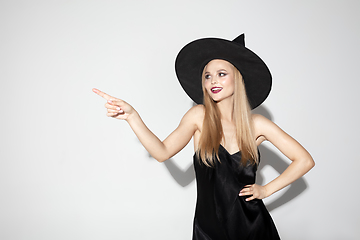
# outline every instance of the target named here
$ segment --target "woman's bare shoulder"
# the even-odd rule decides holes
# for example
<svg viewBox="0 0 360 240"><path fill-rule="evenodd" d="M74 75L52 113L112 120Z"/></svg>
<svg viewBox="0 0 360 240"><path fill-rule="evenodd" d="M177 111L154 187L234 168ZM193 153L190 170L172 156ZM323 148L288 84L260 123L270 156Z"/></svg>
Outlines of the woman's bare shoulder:
<svg viewBox="0 0 360 240"><path fill-rule="evenodd" d="M205 114L205 109L204 105L200 104L194 106L190 109L195 112L195 114L202 116Z"/></svg>
<svg viewBox="0 0 360 240"><path fill-rule="evenodd" d="M262 137L266 139L267 140L272 142L281 137L289 136L282 130L282 129L273 122L267 118L259 114L253 114L252 117L254 125L254 129L256 137L257 138Z"/></svg>
<svg viewBox="0 0 360 240"><path fill-rule="evenodd" d="M271 121L262 115L258 114L252 114L252 119L254 123L255 128L256 126L265 124L271 122Z"/></svg>
<svg viewBox="0 0 360 240"><path fill-rule="evenodd" d="M258 146L260 144L264 141L267 140L265 135L264 132L264 128L266 128L275 123L263 116L259 114L252 114L252 117L254 129L255 138Z"/></svg>
<svg viewBox="0 0 360 240"><path fill-rule="evenodd" d="M202 124L205 113L205 108L203 105L199 104L199 105L194 106L190 109L188 111L184 116L183 119L183 121L189 121L197 125L198 128L200 128Z"/></svg>
<svg viewBox="0 0 360 240"><path fill-rule="evenodd" d="M205 107L201 104L197 105L196 105L189 109L187 113L186 112L185 116L189 115L190 117L197 118L203 118L205 113Z"/></svg>
<svg viewBox="0 0 360 240"><path fill-rule="evenodd" d="M277 128L279 128L276 124L267 118L259 114L252 114L252 118L254 125L255 131L258 131L262 132L266 130Z"/></svg>

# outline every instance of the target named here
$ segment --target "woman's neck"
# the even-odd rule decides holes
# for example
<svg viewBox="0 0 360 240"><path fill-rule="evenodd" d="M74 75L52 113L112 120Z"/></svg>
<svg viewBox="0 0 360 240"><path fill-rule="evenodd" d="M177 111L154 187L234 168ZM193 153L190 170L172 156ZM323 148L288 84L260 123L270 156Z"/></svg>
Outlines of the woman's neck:
<svg viewBox="0 0 360 240"><path fill-rule="evenodd" d="M227 98L229 99L225 99L220 102L217 103L217 106L221 114L221 119L231 122L232 122L233 118L233 98Z"/></svg>

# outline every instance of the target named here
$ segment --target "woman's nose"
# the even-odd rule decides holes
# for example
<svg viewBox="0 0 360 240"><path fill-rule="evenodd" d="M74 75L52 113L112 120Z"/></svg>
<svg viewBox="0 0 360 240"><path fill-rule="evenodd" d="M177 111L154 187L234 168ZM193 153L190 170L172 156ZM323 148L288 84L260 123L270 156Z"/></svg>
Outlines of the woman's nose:
<svg viewBox="0 0 360 240"><path fill-rule="evenodd" d="M212 84L216 84L217 83L217 79L218 78L215 77L211 78L211 82Z"/></svg>

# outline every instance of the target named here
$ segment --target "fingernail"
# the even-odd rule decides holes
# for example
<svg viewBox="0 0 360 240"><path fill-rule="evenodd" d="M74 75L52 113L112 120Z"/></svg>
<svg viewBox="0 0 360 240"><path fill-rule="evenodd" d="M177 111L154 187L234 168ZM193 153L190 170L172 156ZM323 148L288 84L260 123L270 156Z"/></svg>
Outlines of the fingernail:
<svg viewBox="0 0 360 240"><path fill-rule="evenodd" d="M107 101L110 103L112 103L112 101L110 100Z"/></svg>
<svg viewBox="0 0 360 240"><path fill-rule="evenodd" d="M120 107L117 107L116 110L121 110Z"/></svg>
<svg viewBox="0 0 360 240"><path fill-rule="evenodd" d="M242 193L239 193L239 196L242 196Z"/></svg>

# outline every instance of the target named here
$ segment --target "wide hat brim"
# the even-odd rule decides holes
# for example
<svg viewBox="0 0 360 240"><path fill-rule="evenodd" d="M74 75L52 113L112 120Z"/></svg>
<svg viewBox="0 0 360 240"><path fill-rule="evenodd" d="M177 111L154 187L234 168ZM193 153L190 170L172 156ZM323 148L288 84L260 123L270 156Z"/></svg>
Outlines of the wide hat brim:
<svg viewBox="0 0 360 240"><path fill-rule="evenodd" d="M270 71L262 59L249 49L245 47L244 38L244 33L232 41L216 38L205 38L196 40L188 44L180 50L175 62L175 68L178 79L182 87L191 99L198 104L203 103L202 80L202 72L207 63L215 59L220 59L228 61L238 69L243 77L247 95L251 108L253 109L260 105L266 99L270 92L272 83L272 79Z"/></svg>

